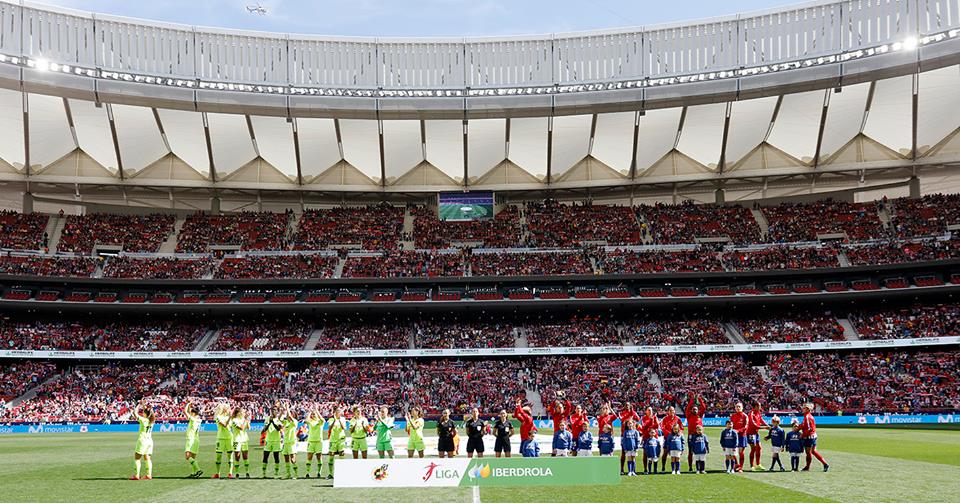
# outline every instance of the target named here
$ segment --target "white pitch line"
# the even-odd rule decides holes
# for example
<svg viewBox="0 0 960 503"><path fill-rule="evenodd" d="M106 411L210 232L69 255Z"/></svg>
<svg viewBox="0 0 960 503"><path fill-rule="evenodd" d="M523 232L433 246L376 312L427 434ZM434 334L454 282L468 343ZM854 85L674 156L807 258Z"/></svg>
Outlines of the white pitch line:
<svg viewBox="0 0 960 503"><path fill-rule="evenodd" d="M479 486L473 486L472 491L472 499L473 503L481 503L480 494L480 490Z"/></svg>

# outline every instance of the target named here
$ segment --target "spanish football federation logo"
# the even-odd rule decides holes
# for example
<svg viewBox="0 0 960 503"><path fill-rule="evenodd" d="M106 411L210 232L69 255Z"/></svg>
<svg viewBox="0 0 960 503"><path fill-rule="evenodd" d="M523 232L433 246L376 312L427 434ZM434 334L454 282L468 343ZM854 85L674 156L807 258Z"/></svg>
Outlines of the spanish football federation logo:
<svg viewBox="0 0 960 503"><path fill-rule="evenodd" d="M373 478L377 481L381 481L385 480L388 476L388 464L384 464L374 470L372 474Z"/></svg>
<svg viewBox="0 0 960 503"><path fill-rule="evenodd" d="M490 477L492 473L491 469L488 463L484 465L478 465L473 469L468 471L468 475L471 480L480 478L484 479Z"/></svg>

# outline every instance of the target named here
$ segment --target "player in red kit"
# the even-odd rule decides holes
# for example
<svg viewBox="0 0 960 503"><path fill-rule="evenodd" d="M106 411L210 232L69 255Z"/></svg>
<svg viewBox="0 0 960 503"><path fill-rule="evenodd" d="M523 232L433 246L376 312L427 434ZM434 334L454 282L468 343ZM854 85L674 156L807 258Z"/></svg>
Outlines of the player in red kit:
<svg viewBox="0 0 960 503"><path fill-rule="evenodd" d="M770 426L764 421L761 404L757 400L753 400L750 413L748 414L747 437L747 442L750 448L749 456L750 466L751 470L763 470L761 462L762 446L759 434L759 430L764 429L769 430Z"/></svg>
<svg viewBox="0 0 960 503"><path fill-rule="evenodd" d="M570 428L572 436L575 440L579 438L581 432L590 427L589 426L589 421L586 413L580 405L577 405L570 416ZM573 449L570 454L573 456L577 456L577 449Z"/></svg>
<svg viewBox="0 0 960 503"><path fill-rule="evenodd" d="M557 431L561 422L569 423L570 415L572 411L572 403L568 400L564 400L565 395L563 391L556 391L556 398L553 403L549 404L546 411L553 421L554 434Z"/></svg>
<svg viewBox="0 0 960 503"><path fill-rule="evenodd" d="M613 413L613 409L611 404L608 402L601 406L600 414L597 416L598 426L598 430L602 433L607 425L611 426L611 431L613 423L617 418L617 414Z"/></svg>
<svg viewBox="0 0 960 503"><path fill-rule="evenodd" d="M660 420L661 432L661 438L665 439L673 433L674 426L679 425L680 429L681 436L684 428L682 420L675 412L675 408L672 406L668 406L666 415ZM668 455L668 449L662 449L661 460L661 471L665 471L665 466Z"/></svg>
<svg viewBox="0 0 960 503"><path fill-rule="evenodd" d="M735 471L742 472L744 460L744 451L746 447L746 437L747 427L749 420L748 415L744 412L742 402L737 402L735 406L735 412L731 415L730 420L732 423L732 429L738 433L738 444L737 448L739 456L739 461Z"/></svg>
<svg viewBox="0 0 960 503"><path fill-rule="evenodd" d="M703 417L706 413L706 404L700 394L690 395L688 403L685 409L685 415L687 423L687 429L689 435L697 431L697 426L703 426ZM688 471L693 472L693 453L692 449L688 449ZM690 440L688 435L688 445L690 445Z"/></svg>
<svg viewBox="0 0 960 503"><path fill-rule="evenodd" d="M521 443L520 449L522 457L530 457L530 453L536 449L530 449L530 443L534 441L535 428L533 418L528 408L522 406L522 400L517 398L514 414L514 418L520 421Z"/></svg>
<svg viewBox="0 0 960 503"><path fill-rule="evenodd" d="M643 444L646 445L646 441L651 437L650 430L660 431L660 423L652 408L653 407L645 407L644 414L640 421ZM643 458L644 466L647 466L647 452L645 448ZM657 436L658 440L662 441L663 437Z"/></svg>
<svg viewBox="0 0 960 503"><path fill-rule="evenodd" d="M630 420L637 422L639 421L640 417L634 408L632 403L628 402L625 405L625 409L620 411L619 418L621 422L621 437L622 437L626 423ZM624 452L621 448L620 464L621 468L621 475L625 475L624 468L626 458Z"/></svg>
<svg viewBox="0 0 960 503"><path fill-rule="evenodd" d="M800 426L800 431L806 455L806 464L802 471L809 471L811 463L811 456L815 457L823 466L823 471L827 473L829 466L816 448L817 442L816 424L812 414L813 404L807 402L803 407L803 420Z"/></svg>

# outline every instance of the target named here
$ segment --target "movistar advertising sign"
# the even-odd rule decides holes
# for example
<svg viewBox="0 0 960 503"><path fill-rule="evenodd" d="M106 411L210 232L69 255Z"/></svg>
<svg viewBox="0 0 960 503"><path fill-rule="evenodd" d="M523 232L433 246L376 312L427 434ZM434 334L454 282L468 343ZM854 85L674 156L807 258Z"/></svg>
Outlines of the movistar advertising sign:
<svg viewBox="0 0 960 503"><path fill-rule="evenodd" d="M618 484L620 480L618 458L608 457L587 457L583 458L516 458L450 459L336 460L334 487L435 487L577 485Z"/></svg>

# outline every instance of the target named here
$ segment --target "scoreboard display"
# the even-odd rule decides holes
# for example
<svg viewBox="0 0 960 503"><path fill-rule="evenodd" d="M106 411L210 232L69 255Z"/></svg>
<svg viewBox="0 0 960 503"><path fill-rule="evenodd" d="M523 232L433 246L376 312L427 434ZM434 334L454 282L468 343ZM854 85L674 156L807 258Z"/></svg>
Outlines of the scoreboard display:
<svg viewBox="0 0 960 503"><path fill-rule="evenodd" d="M490 191L472 192L451 192L439 194L439 207L438 216L441 221L464 221L490 219L494 217L494 194Z"/></svg>

